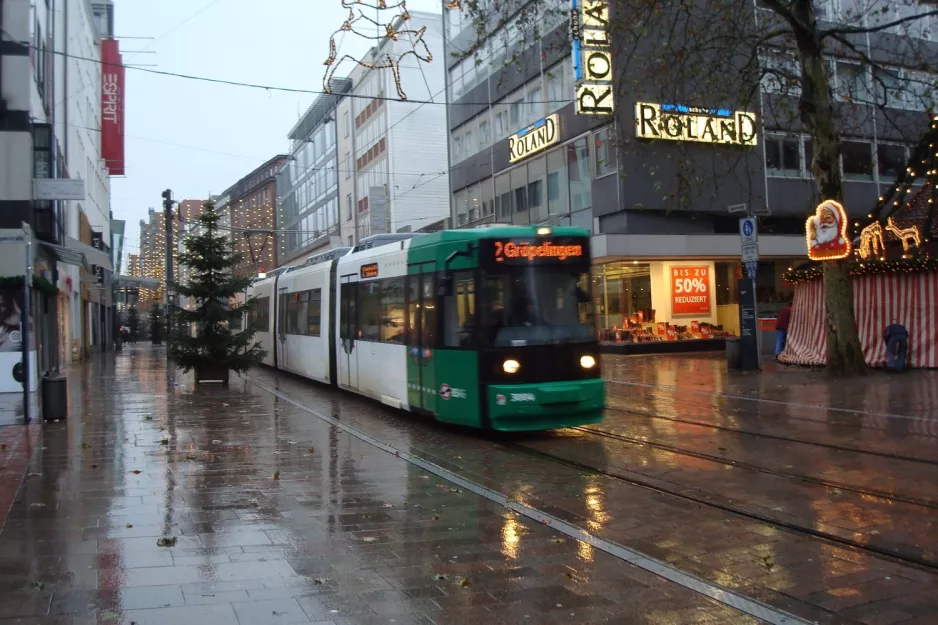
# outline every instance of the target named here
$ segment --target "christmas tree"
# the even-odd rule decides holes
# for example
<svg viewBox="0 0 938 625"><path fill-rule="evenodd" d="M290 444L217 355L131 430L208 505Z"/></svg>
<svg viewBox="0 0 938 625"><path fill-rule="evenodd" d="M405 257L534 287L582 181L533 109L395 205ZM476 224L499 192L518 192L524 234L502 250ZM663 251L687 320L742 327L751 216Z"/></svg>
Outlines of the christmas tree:
<svg viewBox="0 0 938 625"><path fill-rule="evenodd" d="M153 303L149 311L149 333L152 344L157 345L162 344L164 333L164 317L159 303Z"/></svg>
<svg viewBox="0 0 938 625"><path fill-rule="evenodd" d="M201 371L223 369L241 373L259 363L265 354L259 343L253 342L254 330L250 327L237 333L229 326L253 306L253 300L249 300L243 305L232 308L230 304L235 297L243 293L253 281L254 277L236 277L231 270L241 261L241 256L232 252L228 238L218 233L219 215L215 212L213 203L207 202L203 207L199 220L201 227L196 235L187 237L184 243L186 251L179 256L180 265L190 268L191 276L187 284L173 284L174 291L194 302L192 309L178 308L174 310L175 329L170 341L169 357L186 372L195 367L198 378ZM194 325L196 331L193 337L191 329Z"/></svg>

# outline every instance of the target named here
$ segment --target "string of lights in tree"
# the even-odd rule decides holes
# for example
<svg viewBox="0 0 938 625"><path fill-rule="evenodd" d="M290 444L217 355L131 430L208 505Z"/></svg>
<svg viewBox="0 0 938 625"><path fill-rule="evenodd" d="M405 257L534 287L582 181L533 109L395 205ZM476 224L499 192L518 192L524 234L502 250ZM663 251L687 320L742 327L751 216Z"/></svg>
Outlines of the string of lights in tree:
<svg viewBox="0 0 938 625"><path fill-rule="evenodd" d="M397 93L401 100L408 100L402 86L400 72L400 64L403 59L412 55L420 61L428 63L432 61L432 55L424 39L426 25L416 30L398 27L407 23L411 19L405 0L389 5L386 0L377 0L370 2L359 0L341 0L341 5L350 11L346 20L329 38L329 55L324 63L327 68L323 80L323 89L325 93L333 94L332 81L336 71L346 59L369 70L391 70ZM364 39L376 41L387 39L398 43L402 35L409 37L411 48L398 54L391 52L379 54L373 62L365 62L347 54L339 57L336 36L343 33L351 33ZM361 6L370 9L377 14L383 11L397 11L388 22L382 22L367 16ZM369 35L356 29L368 24L376 28L379 34Z"/></svg>

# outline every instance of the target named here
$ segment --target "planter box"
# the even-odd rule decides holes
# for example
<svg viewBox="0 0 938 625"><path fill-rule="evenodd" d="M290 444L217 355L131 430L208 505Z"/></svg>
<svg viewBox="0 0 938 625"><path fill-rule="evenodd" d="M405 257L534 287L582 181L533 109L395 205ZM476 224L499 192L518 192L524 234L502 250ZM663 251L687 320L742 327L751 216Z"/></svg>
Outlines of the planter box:
<svg viewBox="0 0 938 625"><path fill-rule="evenodd" d="M221 365L208 365L204 366L195 367L196 384L209 382L214 383L220 383L224 385L228 385L230 372L227 366Z"/></svg>

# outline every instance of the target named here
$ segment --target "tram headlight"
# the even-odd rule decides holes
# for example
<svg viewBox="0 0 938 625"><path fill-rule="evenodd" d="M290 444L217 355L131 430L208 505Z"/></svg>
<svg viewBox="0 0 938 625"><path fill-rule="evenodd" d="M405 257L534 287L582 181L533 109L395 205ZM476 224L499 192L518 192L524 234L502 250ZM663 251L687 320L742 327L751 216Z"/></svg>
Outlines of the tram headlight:
<svg viewBox="0 0 938 625"><path fill-rule="evenodd" d="M520 368L519 362L513 359L509 359L503 362L503 369L505 373L513 374L517 372Z"/></svg>
<svg viewBox="0 0 938 625"><path fill-rule="evenodd" d="M596 361L594 357L590 355L585 355L580 358L580 364L582 368L587 369L591 369L596 365Z"/></svg>

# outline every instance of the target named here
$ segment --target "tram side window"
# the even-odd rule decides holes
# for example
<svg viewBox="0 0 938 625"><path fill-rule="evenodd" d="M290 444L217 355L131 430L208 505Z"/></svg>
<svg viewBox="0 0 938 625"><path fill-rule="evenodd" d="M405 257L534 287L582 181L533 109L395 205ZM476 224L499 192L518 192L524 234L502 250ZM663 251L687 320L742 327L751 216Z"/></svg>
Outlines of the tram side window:
<svg viewBox="0 0 938 625"><path fill-rule="evenodd" d="M357 318L357 283L345 283L341 285L341 307L340 330L340 338L345 339L358 339L358 334L357 329L358 325Z"/></svg>
<svg viewBox="0 0 938 625"><path fill-rule="evenodd" d="M359 283L359 299L358 303L360 324L359 329L360 333L359 340L375 342L380 341L380 334L379 330L381 313L380 297L381 289L378 281Z"/></svg>
<svg viewBox="0 0 938 625"><path fill-rule="evenodd" d="M405 311L404 284L404 277L381 280L381 342L403 343L405 334Z"/></svg>
<svg viewBox="0 0 938 625"><path fill-rule="evenodd" d="M306 336L321 336L321 289L314 289L309 292L309 298L306 325Z"/></svg>
<svg viewBox="0 0 938 625"><path fill-rule="evenodd" d="M256 331L265 332L270 332L270 318L269 314L270 298L267 296L256 298L250 317L249 321L251 325Z"/></svg>
<svg viewBox="0 0 938 625"><path fill-rule="evenodd" d="M453 295L445 298L443 310L445 317L445 346L450 347L472 347L476 324L475 295L475 280L470 272L457 272L454 276Z"/></svg>
<svg viewBox="0 0 938 625"><path fill-rule="evenodd" d="M436 347L437 323L436 292L435 279L433 275L424 275L422 284L421 299L422 305L419 310L422 314L421 342L420 345L426 347Z"/></svg>

